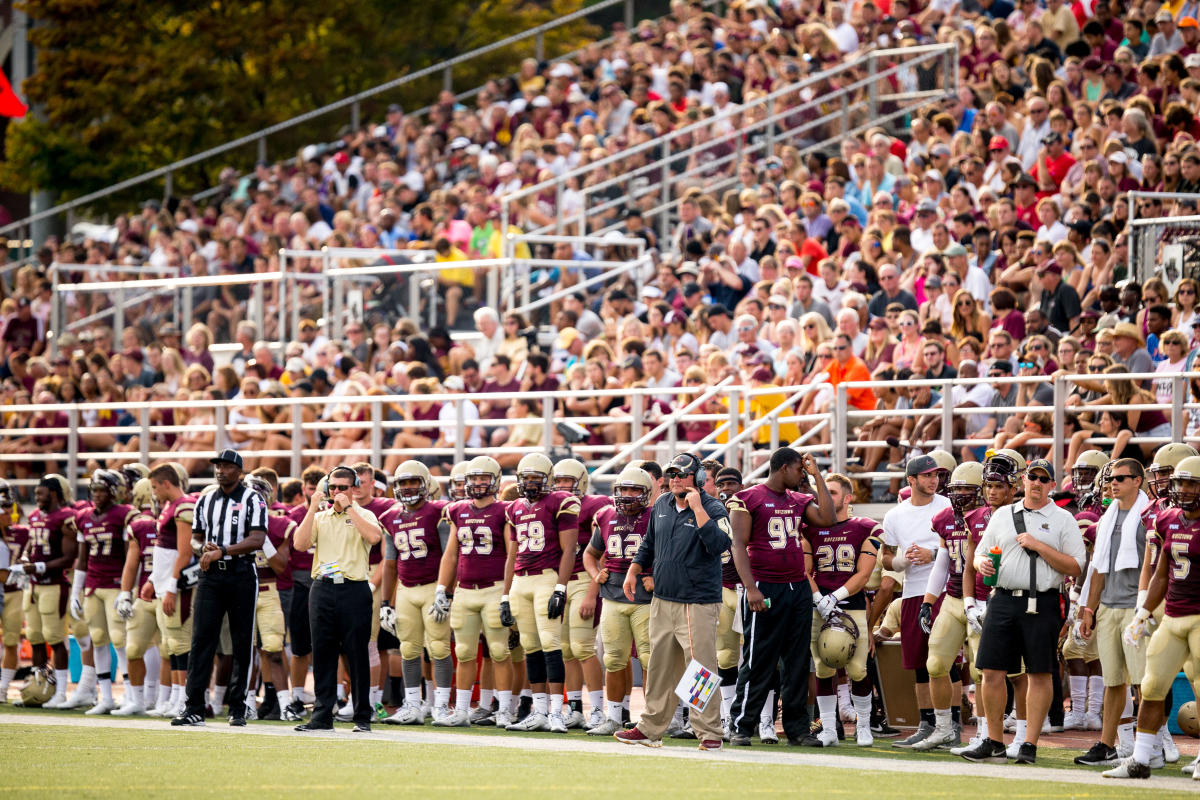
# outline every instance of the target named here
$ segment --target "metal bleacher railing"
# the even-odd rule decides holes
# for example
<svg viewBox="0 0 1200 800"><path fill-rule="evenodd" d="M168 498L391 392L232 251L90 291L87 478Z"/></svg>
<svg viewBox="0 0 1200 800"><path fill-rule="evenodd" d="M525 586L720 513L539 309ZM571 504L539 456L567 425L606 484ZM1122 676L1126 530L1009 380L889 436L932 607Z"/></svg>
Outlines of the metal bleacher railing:
<svg viewBox="0 0 1200 800"><path fill-rule="evenodd" d="M1200 209L1200 193L1129 191L1123 195L1128 204L1128 219L1127 276L1142 283L1156 275L1164 280L1171 292L1182 277L1200 278L1200 216L1195 213L1185 215L1158 217L1141 217L1138 200L1152 200L1172 204L1189 204L1193 210Z"/></svg>
<svg viewBox="0 0 1200 800"><path fill-rule="evenodd" d="M737 184L736 169L745 157L757 160L773 153L776 143L794 143L802 154L834 146L839 139L899 120L922 106L956 92L958 79L956 42L906 48L874 50L857 59L817 73L758 98L585 165L504 196L501 203L501 229L519 216L516 207L539 196L555 195L555 221L531 231L535 233L562 233L573 227L575 233L600 233L617 228L600 216L633 205L641 209L649 222L657 225L659 238L667 239L680 190L698 184L713 195ZM922 90L910 79L918 68L937 68L940 74L934 89ZM579 209L567 212L563 195L575 185ZM615 197L597 199L596 194L615 189ZM710 158L722 146L729 146L730 152ZM700 163L686 166L695 156ZM900 90L889 91L894 81Z"/></svg>
<svg viewBox="0 0 1200 800"><path fill-rule="evenodd" d="M345 396L336 398L246 399L48 406L12 405L0 408L0 469L40 460L78 479L88 460L195 460L200 467L218 450L233 444L232 434L253 432L282 435L272 450L241 445L246 459L272 459L281 472L297 476L306 464L325 459L364 459L381 468L390 457L438 456L456 461L479 454L498 456L544 450L554 442L557 455L573 455L591 466L593 481L602 490L631 458L665 459L682 450L725 460L752 478L764 475L770 451L784 444L815 455L830 469L843 472L864 448L889 446L887 442L861 438L855 429L879 412L857 410L847 404L850 388L934 386L950 398L953 390L984 382L1000 385L1051 381L1053 404L987 408L948 403L939 407L888 411L887 415L942 418L942 433L932 441L904 443L909 448L943 448L958 456L961 448L987 448L991 440L953 438L953 421L966 415L1038 412L1053 416L1053 433L1028 440L1024 446L1043 455L1047 448L1059 476L1064 477L1067 416L1086 411L1098 416L1104 411L1162 411L1170 421L1170 436L1133 435L1127 446L1152 449L1168 441L1200 442L1190 419L1200 408L1191 395L1200 373L1105 375L1105 380L1170 381L1172 396L1170 404L1069 406L1067 400L1074 383L1097 381L1097 375L1038 376L997 379L914 380L883 383L864 382L752 388L727 379L710 386L586 390L590 397L622 399L625 405L604 416L573 416L564 412L565 402L580 393L569 389L532 395L543 404L540 418L471 419L464 404L488 402L507 408L512 400L528 393ZM442 427L443 447L393 448L392 440L399 431L429 427L429 421L405 421L399 409L416 401L454 404L452 419ZM542 444L537 447L468 447L471 429L491 430L540 423ZM19 452L11 445L32 436L62 438L66 445L57 452ZM797 406L812 393L831 390L834 401L826 412L797 413ZM212 436L196 449L165 448L162 437L200 432ZM362 431L347 447L321 446L320 436ZM102 447L86 448L85 440L139 437L126 453L104 439ZM712 429L701 440L688 441L683 423L704 423ZM589 437L573 442L561 432L566 422L587 428ZM903 473L885 471L853 475L863 481L895 479ZM665 394L677 398L678 408L665 412L650 401ZM46 428L33 423L34 413L53 420L60 411L67 423ZM128 418L119 426L96 424L100 412ZM346 419L321 419L324 406L342 407ZM245 421L262 408L261 418L278 419L278 411L288 411L286 422ZM1096 435L1090 443L1108 447L1115 439ZM14 483L27 488L37 481L27 478ZM167 423L160 418L167 410L176 416ZM767 395L772 401L765 405L752 402ZM303 406L314 412L306 422ZM797 425L799 436L787 435Z"/></svg>

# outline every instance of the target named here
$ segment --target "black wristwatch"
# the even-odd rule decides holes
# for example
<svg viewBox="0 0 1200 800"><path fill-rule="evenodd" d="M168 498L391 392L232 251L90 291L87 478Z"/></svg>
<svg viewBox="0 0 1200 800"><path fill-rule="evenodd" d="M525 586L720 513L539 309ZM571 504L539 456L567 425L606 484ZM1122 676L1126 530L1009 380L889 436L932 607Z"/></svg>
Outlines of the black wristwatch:
<svg viewBox="0 0 1200 800"><path fill-rule="evenodd" d="M228 556L228 554L226 546L222 545L220 545L220 550L223 558Z"/></svg>

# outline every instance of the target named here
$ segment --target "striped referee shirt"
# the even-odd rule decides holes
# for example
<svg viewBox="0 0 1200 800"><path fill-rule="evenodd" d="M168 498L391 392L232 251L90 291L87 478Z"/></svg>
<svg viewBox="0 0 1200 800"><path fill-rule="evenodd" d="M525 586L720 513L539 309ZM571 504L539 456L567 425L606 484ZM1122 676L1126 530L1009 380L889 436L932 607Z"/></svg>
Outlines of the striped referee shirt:
<svg viewBox="0 0 1200 800"><path fill-rule="evenodd" d="M196 503L194 514L193 532L203 534L205 542L228 548L242 541L253 531L267 532L268 508L260 496L239 483L230 495L220 490L203 495Z"/></svg>

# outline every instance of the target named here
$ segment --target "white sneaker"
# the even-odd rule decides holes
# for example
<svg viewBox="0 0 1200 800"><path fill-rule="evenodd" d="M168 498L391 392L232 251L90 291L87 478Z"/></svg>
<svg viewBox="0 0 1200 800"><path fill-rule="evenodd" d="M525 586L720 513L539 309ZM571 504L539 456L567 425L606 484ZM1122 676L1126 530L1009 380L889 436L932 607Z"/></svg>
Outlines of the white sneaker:
<svg viewBox="0 0 1200 800"><path fill-rule="evenodd" d="M759 732L760 741L764 744L778 744L779 738L773 722L767 721L760 721Z"/></svg>
<svg viewBox="0 0 1200 800"><path fill-rule="evenodd" d="M1010 759L1015 759L1019 753L1020 747L1024 742L1014 740L1006 749L1006 756Z"/></svg>
<svg viewBox="0 0 1200 800"><path fill-rule="evenodd" d="M116 709L111 712L113 716L140 716L148 713L143 704L134 702L131 700L125 702L121 707Z"/></svg>
<svg viewBox="0 0 1200 800"><path fill-rule="evenodd" d="M1180 759L1180 753L1167 727L1164 725L1160 731L1162 736L1163 758L1166 763L1177 763Z"/></svg>
<svg viewBox="0 0 1200 800"><path fill-rule="evenodd" d="M856 722L856 744L861 747L869 747L873 746L874 739L870 729L869 723L865 722L860 724Z"/></svg>
<svg viewBox="0 0 1200 800"><path fill-rule="evenodd" d="M581 711L572 710L562 719L567 729L580 728L584 728L585 724L585 719Z"/></svg>
<svg viewBox="0 0 1200 800"><path fill-rule="evenodd" d="M549 720L546 714L536 712L532 712L521 721L512 723L506 726L506 730L519 732L550 731L550 725ZM565 725L563 729L565 732Z"/></svg>
<svg viewBox="0 0 1200 800"><path fill-rule="evenodd" d="M443 716L439 718L435 718L432 724L437 727L470 727L470 715L466 709L455 708L453 711L449 711Z"/></svg>
<svg viewBox="0 0 1200 800"><path fill-rule="evenodd" d="M608 719L605 713L600 708L593 708L586 723L586 728L590 730L603 724Z"/></svg>
<svg viewBox="0 0 1200 800"><path fill-rule="evenodd" d="M961 743L955 739L955 734L953 724L946 726L936 725L932 734L924 739L914 744L911 749L918 751L932 750L947 744L956 746Z"/></svg>
<svg viewBox="0 0 1200 800"><path fill-rule="evenodd" d="M976 734L967 744L951 748L949 752L953 755L961 755L979 746L983 741L983 737Z"/></svg>
<svg viewBox="0 0 1200 800"><path fill-rule="evenodd" d="M1086 722L1087 730L1101 730L1103 726L1101 718L1098 714L1088 713L1086 716Z"/></svg>
<svg viewBox="0 0 1200 800"><path fill-rule="evenodd" d="M187 712L187 705L186 696L180 698L176 704L172 708L170 712L167 716L171 718L185 716Z"/></svg>
<svg viewBox="0 0 1200 800"><path fill-rule="evenodd" d="M405 703L390 716L383 721L387 724L404 725L424 725L426 716L422 707L420 704Z"/></svg>
<svg viewBox="0 0 1200 800"><path fill-rule="evenodd" d="M506 729L512 722L512 717L508 711L504 710L498 710L494 715L494 725L499 729Z"/></svg>
<svg viewBox="0 0 1200 800"><path fill-rule="evenodd" d="M452 714L448 705L436 706L432 711L432 720L434 724Z"/></svg>
<svg viewBox="0 0 1200 800"><path fill-rule="evenodd" d="M257 712L257 705L253 702L246 702L244 705L244 719L247 721L255 721L258 719Z"/></svg>
<svg viewBox="0 0 1200 800"><path fill-rule="evenodd" d="M1071 710L1064 715L1064 728L1067 730L1086 730L1087 719L1084 713Z"/></svg>
<svg viewBox="0 0 1200 800"><path fill-rule="evenodd" d="M85 712L85 715L94 716L106 715L112 712L117 707L114 701L110 700L101 700L91 708Z"/></svg>
<svg viewBox="0 0 1200 800"><path fill-rule="evenodd" d="M586 732L587 735L594 736L611 736L623 729L622 724L607 718L603 718L599 725L589 728Z"/></svg>
<svg viewBox="0 0 1200 800"><path fill-rule="evenodd" d="M561 714L550 714L548 717L548 731L556 733L567 733L567 727ZM579 715L582 721L582 714Z"/></svg>
<svg viewBox="0 0 1200 800"><path fill-rule="evenodd" d="M817 739L821 742L821 746L825 748L837 747L839 743L836 730L831 731L821 730L817 735Z"/></svg>
<svg viewBox="0 0 1200 800"><path fill-rule="evenodd" d="M1161 753L1155 753L1151 758L1149 765L1151 769L1161 769L1165 767L1165 761Z"/></svg>
<svg viewBox="0 0 1200 800"><path fill-rule="evenodd" d="M434 707L432 701L427 700L422 702L422 709L424 713L427 718L432 718L434 715Z"/></svg>
<svg viewBox="0 0 1200 800"><path fill-rule="evenodd" d="M338 710L334 715L335 720L341 722L351 722L354 718L354 708L352 703L348 702L340 708Z"/></svg>
<svg viewBox="0 0 1200 800"><path fill-rule="evenodd" d="M1150 777L1150 773L1151 767L1139 764L1131 757L1121 762L1117 767L1102 773L1102 776L1106 778L1125 779L1146 779Z"/></svg>
<svg viewBox="0 0 1200 800"><path fill-rule="evenodd" d="M1003 723L1004 732L1015 732L1016 728L1016 719L1014 714L1011 713L1005 717Z"/></svg>
<svg viewBox="0 0 1200 800"><path fill-rule="evenodd" d="M67 699L65 695L58 695L56 694L48 701L42 705L42 708L51 709L55 709L62 708Z"/></svg>
<svg viewBox="0 0 1200 800"><path fill-rule="evenodd" d="M1196 768L1200 763L1200 754L1193 761L1181 768L1181 772L1186 775L1195 775Z"/></svg>
<svg viewBox="0 0 1200 800"><path fill-rule="evenodd" d="M86 689L78 686L74 693L61 704L57 707L63 709L73 709L94 706L97 701L97 697L95 689Z"/></svg>
<svg viewBox="0 0 1200 800"><path fill-rule="evenodd" d="M172 709L169 699L158 703L151 709L147 711L148 716L155 717L166 717Z"/></svg>

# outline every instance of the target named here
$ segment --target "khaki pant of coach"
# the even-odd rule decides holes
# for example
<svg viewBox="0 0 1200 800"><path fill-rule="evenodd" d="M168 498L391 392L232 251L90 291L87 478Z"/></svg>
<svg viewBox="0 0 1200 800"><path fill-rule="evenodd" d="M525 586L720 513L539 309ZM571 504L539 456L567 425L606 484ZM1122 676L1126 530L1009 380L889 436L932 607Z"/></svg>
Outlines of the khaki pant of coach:
<svg viewBox="0 0 1200 800"><path fill-rule="evenodd" d="M716 636L721 604L683 604L656 598L652 600L650 611L650 652L653 668L646 673L645 710L638 724L640 731L651 740L661 740L679 704L675 689L692 657L712 672L717 672ZM712 697L703 712L691 712L689 719L698 739L721 740L723 733L721 722L719 697Z"/></svg>

